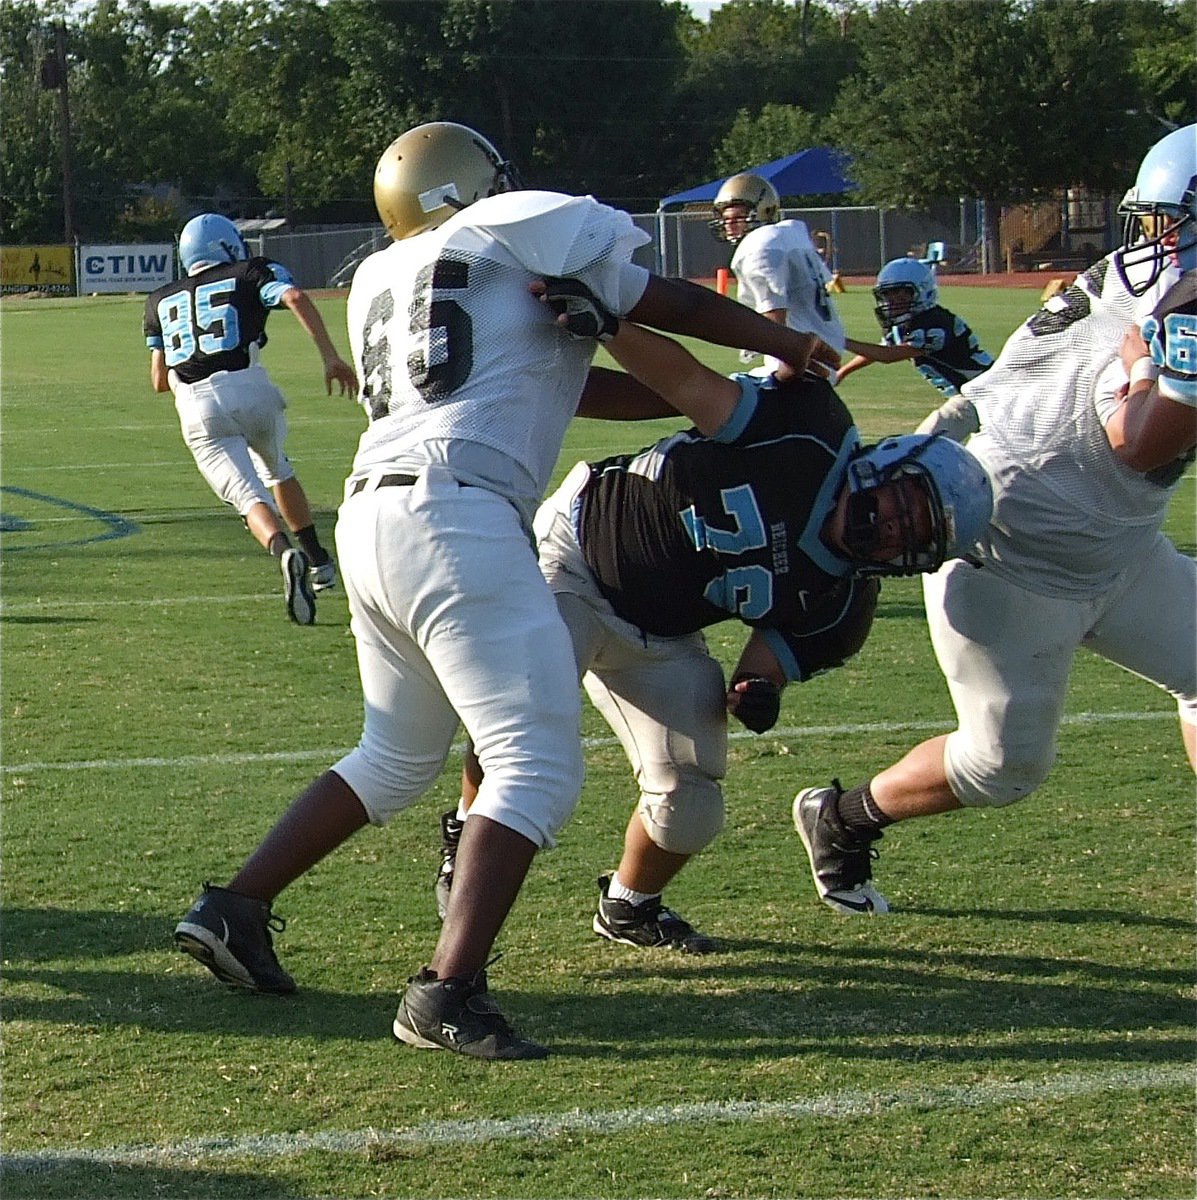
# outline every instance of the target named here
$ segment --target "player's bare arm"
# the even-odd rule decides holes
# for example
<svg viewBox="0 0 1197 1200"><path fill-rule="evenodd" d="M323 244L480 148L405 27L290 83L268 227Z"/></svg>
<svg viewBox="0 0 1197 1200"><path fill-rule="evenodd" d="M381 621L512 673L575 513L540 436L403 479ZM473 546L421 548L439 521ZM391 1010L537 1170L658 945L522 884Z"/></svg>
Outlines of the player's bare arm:
<svg viewBox="0 0 1197 1200"><path fill-rule="evenodd" d="M688 417L702 433L711 435L718 431L732 414L740 397L740 384L707 368L679 343L613 315L581 281L564 277L532 281L528 289L539 301L556 311L556 323L573 338L593 338L603 343L614 359L633 377L684 416Z"/></svg>
<svg viewBox="0 0 1197 1200"><path fill-rule="evenodd" d="M300 324L313 340L322 358L327 393L331 395L334 381L339 384L341 394L356 397L358 390L358 381L353 368L341 358L333 344L322 317L306 293L298 287L291 287L283 295L281 301L295 316Z"/></svg>
<svg viewBox="0 0 1197 1200"><path fill-rule="evenodd" d="M716 433L732 415L741 396L740 385L734 380L719 374L704 365L679 343L629 321L620 321L618 333L606 345L609 352L625 370L691 420L700 431L708 436Z"/></svg>
<svg viewBox="0 0 1197 1200"><path fill-rule="evenodd" d="M846 349L851 353L870 362L890 363L910 360L918 357L920 351L914 347L906 344L897 345L882 343L867 343L848 338L845 343ZM845 370L852 366L850 362Z"/></svg>
<svg viewBox="0 0 1197 1200"><path fill-rule="evenodd" d="M630 320L665 332L695 337L713 344L752 350L784 360L800 374L805 370L812 356L829 365L838 365L839 355L812 334L799 332L771 321L746 306L695 283L652 275L641 298L628 315Z"/></svg>
<svg viewBox="0 0 1197 1200"><path fill-rule="evenodd" d="M150 381L154 391L160 393L169 391L169 373L166 365L164 352L159 349L151 350L150 373Z"/></svg>
<svg viewBox="0 0 1197 1200"><path fill-rule="evenodd" d="M627 421L676 417L680 415L665 399L626 372L592 366L576 411L576 416L597 419Z"/></svg>
<svg viewBox="0 0 1197 1200"><path fill-rule="evenodd" d="M1122 345L1121 356L1130 380L1126 396L1105 424L1106 435L1114 452L1124 464L1139 472L1155 470L1192 451L1197 443L1197 409L1162 395L1156 382L1157 370L1153 365L1146 345L1138 329L1131 328Z"/></svg>

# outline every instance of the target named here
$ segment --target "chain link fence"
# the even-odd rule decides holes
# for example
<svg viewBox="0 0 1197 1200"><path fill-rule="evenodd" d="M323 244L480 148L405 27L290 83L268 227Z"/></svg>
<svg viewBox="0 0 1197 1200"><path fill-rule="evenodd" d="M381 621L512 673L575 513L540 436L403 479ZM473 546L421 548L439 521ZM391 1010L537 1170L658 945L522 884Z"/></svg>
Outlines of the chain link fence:
<svg viewBox="0 0 1197 1200"><path fill-rule="evenodd" d="M999 235L1001 262L982 263L982 206L978 200L945 201L925 211L856 207L786 208L782 216L804 220L830 269L845 275L873 276L889 260L907 255L924 258L931 243L943 244L939 269L945 273L1038 269L1037 258L1071 253L1079 267L1095 259L1115 245L1114 205L1103 201L1100 211L1088 217L1083 243L1078 237L1079 217L1073 221L1071 241L1068 228L1073 206L1051 204L1004 211ZM387 236L380 224L265 231L247 238L252 251L284 263L304 289L348 287L358 262L387 244ZM709 230L710 206L703 204L676 211L632 214L632 219L652 240L635 254L636 262L663 275L693 279L711 279L730 262L732 248ZM1047 213L1046 230L1032 235L1026 213Z"/></svg>

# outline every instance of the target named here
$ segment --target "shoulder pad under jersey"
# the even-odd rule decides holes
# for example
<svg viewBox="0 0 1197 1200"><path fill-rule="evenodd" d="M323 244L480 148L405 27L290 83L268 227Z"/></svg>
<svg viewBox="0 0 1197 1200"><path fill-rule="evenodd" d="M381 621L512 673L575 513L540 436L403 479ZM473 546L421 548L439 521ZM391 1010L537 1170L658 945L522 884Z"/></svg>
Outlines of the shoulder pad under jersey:
<svg viewBox="0 0 1197 1200"><path fill-rule="evenodd" d="M545 191L517 191L498 195L475 203L445 225L459 221L486 231L505 247L520 263L535 274L550 276L575 275L596 264L615 259L629 260L634 249L651 241L650 235L638 228L627 213L599 203L591 197L575 197Z"/></svg>

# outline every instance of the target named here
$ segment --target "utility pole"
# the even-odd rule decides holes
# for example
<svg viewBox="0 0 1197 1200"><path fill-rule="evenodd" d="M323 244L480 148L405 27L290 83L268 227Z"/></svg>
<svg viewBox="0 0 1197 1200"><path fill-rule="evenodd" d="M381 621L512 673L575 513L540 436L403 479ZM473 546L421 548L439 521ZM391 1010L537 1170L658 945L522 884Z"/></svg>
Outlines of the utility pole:
<svg viewBox="0 0 1197 1200"><path fill-rule="evenodd" d="M73 246L75 238L73 217L72 140L69 105L65 26L60 22L54 26L54 50L46 54L40 66L40 81L43 89L59 91L59 114L63 184L64 228L64 241Z"/></svg>

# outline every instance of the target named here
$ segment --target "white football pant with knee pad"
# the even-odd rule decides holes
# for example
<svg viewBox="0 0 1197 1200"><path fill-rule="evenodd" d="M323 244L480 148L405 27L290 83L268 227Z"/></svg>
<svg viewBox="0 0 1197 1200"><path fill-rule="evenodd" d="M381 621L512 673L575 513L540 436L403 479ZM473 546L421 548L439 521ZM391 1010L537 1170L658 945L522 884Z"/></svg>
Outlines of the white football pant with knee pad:
<svg viewBox="0 0 1197 1200"><path fill-rule="evenodd" d="M1143 558L1130 566L1104 594L1080 599L1036 594L986 568L955 560L924 580L924 595L934 649L947 681L958 718L958 728L946 741L945 770L954 795L966 806L1003 806L1020 800L1043 783L1055 759L1057 731L1062 718L1073 657L1081 645L1168 691L1177 701L1181 719L1197 725L1197 649L1194 626L1197 603L1197 562L1180 553L1164 535L1157 534Z"/></svg>
<svg viewBox="0 0 1197 1200"><path fill-rule="evenodd" d="M174 381L175 404L184 440L205 480L218 497L244 517L257 502L276 507L270 489L295 475L284 449L286 436L285 399L262 366L256 363L240 371L220 372L194 384Z"/></svg>
<svg viewBox="0 0 1197 1200"><path fill-rule="evenodd" d="M468 732L486 776L471 811L511 828L540 847L548 846L573 809L584 778L579 729L580 703L569 636L538 567L516 507L490 490L459 485L444 468L427 467L415 485L375 487L380 471L341 505L336 532L338 556L349 601L365 706L363 734L357 747L332 768L358 795L372 823L381 825L420 796L441 772L460 720Z"/></svg>
<svg viewBox="0 0 1197 1200"><path fill-rule="evenodd" d="M641 793L639 812L646 831L657 846L672 853L694 855L709 845L724 827L724 801L719 781L726 772L727 734L724 675L720 664L710 656L701 633L669 638L650 635L618 617L597 586L578 545L570 510L589 473L581 463L538 511L535 526L542 568L573 643L578 669L588 696L618 737L633 768Z"/></svg>

